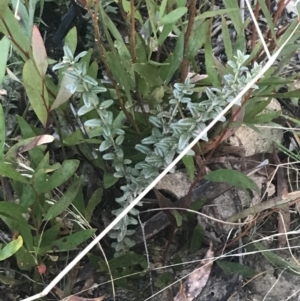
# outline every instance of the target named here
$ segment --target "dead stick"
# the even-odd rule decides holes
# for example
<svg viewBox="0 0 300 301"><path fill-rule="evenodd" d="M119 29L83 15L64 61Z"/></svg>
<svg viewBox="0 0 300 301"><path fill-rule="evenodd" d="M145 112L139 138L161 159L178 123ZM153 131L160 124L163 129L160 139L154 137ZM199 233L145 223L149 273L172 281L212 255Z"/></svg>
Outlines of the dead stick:
<svg viewBox="0 0 300 301"><path fill-rule="evenodd" d="M247 217L247 216L256 214L264 210L265 210L276 207L278 208L282 207L290 202L298 200L300 200L300 191L296 191L286 195L281 198L282 197L276 197L268 201L260 203L244 210L233 216L226 221L230 222L234 222L240 219Z"/></svg>

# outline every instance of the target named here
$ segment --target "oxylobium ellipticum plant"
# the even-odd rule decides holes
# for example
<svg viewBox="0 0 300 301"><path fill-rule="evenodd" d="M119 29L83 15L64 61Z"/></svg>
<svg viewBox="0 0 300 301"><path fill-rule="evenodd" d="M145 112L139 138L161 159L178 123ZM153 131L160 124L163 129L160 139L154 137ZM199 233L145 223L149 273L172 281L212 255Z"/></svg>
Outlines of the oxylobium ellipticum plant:
<svg viewBox="0 0 300 301"><path fill-rule="evenodd" d="M207 99L202 101L192 101L193 89L195 85L191 83L190 78L186 78L185 83L175 83L172 97L167 104L156 104L149 114L149 120L152 125L152 133L135 146L137 150L145 155L145 159L133 166L132 161L124 157L122 146L125 135L124 129L115 125L113 112L109 109L114 100L105 100L100 102L98 94L106 91L105 87L99 85L97 81L87 75L87 64L78 61L85 55L84 51L74 58L70 50L65 46L64 51L65 55L62 62L56 65L54 69L69 67L65 72L76 81L69 87L72 92L76 92L83 100L84 105L78 110L78 115L81 116L93 110L97 112L98 118L87 120L85 126L99 128L103 140L99 147L99 151L103 154L103 159L109 161L114 169L114 177L126 179L126 185L122 186L123 195L116 199L121 208L111 211L116 216L140 193L158 176L159 172L171 163L176 154L180 153L197 134L205 128L207 123L216 117L227 104L232 101L235 97L244 87L259 71L261 66L256 63L250 71L244 64L249 56L238 51L234 61L229 61L228 64L233 72L223 77L223 85L222 89L212 88L206 88L205 94ZM112 245L117 251L124 251L133 246L134 242L129 237L135 232L127 227L138 224L136 217L139 213L139 209L133 209L130 214L119 223L114 232L109 235L116 240ZM189 155L193 155L194 151L190 150ZM209 140L206 135L203 140ZM258 89L257 85L251 88ZM221 121L226 121L225 116Z"/></svg>

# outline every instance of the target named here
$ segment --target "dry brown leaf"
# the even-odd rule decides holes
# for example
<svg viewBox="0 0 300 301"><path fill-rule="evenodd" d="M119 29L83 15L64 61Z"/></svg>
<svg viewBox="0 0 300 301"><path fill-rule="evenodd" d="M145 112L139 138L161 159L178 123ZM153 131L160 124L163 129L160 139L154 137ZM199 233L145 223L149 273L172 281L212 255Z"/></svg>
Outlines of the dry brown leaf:
<svg viewBox="0 0 300 301"><path fill-rule="evenodd" d="M179 291L174 299L174 301L191 301L199 295L203 289L207 282L213 265L213 259L214 253L212 249L212 245L211 245L205 256L205 258L202 262L200 267L199 267L193 272L189 275L183 285L181 283L180 289Z"/></svg>

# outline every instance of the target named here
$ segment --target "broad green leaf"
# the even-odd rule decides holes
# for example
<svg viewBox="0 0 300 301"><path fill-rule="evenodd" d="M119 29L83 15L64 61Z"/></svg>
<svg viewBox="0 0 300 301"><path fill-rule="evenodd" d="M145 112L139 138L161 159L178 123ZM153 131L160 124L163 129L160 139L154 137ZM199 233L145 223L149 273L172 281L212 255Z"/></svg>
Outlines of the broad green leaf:
<svg viewBox="0 0 300 301"><path fill-rule="evenodd" d="M37 198L36 193L32 187L33 186L28 185L24 185L19 205L25 208L29 208L33 205Z"/></svg>
<svg viewBox="0 0 300 301"><path fill-rule="evenodd" d="M33 229L23 216L24 213L27 213L27 208L25 208L17 204L5 202L3 201L4 202L0 202L0 216L3 221L9 228L12 232L19 232L21 235L27 248L31 249L33 244L33 240L31 232Z"/></svg>
<svg viewBox="0 0 300 301"><path fill-rule="evenodd" d="M273 42L277 44L277 40L276 36L275 27L276 27L273 22L273 18L268 8L265 0L258 0L259 4L260 4L260 8L262 11L264 15L268 25L268 28L271 32Z"/></svg>
<svg viewBox="0 0 300 301"><path fill-rule="evenodd" d="M151 25L152 33L153 33L156 40L157 40L157 14L158 8L154 0L146 0L147 11L149 16L149 20ZM151 36L151 33L150 34Z"/></svg>
<svg viewBox="0 0 300 301"><path fill-rule="evenodd" d="M61 226L60 223L56 223L54 226L42 233L37 237L36 238L37 242L36 245L38 245L39 240L40 242L40 247L45 247L49 246L49 242L52 242L57 239L58 236L60 231Z"/></svg>
<svg viewBox="0 0 300 301"><path fill-rule="evenodd" d="M133 69L143 78L144 78L148 85L156 87L162 85L163 82L162 81L159 75L159 73L158 68L151 65L147 63L137 63L132 65Z"/></svg>
<svg viewBox="0 0 300 301"><path fill-rule="evenodd" d="M74 209L72 209L76 214L80 213L83 217L84 216L86 207L86 203L85 201L86 197L83 194L83 193L82 189L80 189L72 203L72 207L74 207Z"/></svg>
<svg viewBox="0 0 300 301"><path fill-rule="evenodd" d="M72 54L74 54L77 46L77 29L75 25L68 33L66 37L65 38L65 46L66 46L71 50Z"/></svg>
<svg viewBox="0 0 300 301"><path fill-rule="evenodd" d="M208 33L205 45L205 65L207 73L212 84L212 86L217 87L221 86L220 85L217 72L216 73L216 68L214 58L214 53L213 55L211 40L210 33Z"/></svg>
<svg viewBox="0 0 300 301"><path fill-rule="evenodd" d="M235 0L223 0L223 3L227 9L229 9L229 11L227 11L228 16L229 14L230 19L234 25L235 28L238 33L242 27L243 29L243 24L241 16L238 2ZM231 12L230 10L231 8L232 10Z"/></svg>
<svg viewBox="0 0 300 301"><path fill-rule="evenodd" d="M297 18L295 18L295 20L291 23L287 29L280 38L278 42L278 47L280 47L290 36L293 31L298 24L299 22ZM300 33L298 29L297 31L293 33L293 34L289 40L288 44L284 47L287 48L288 48L294 44L295 44L295 40L296 41L299 39Z"/></svg>
<svg viewBox="0 0 300 301"><path fill-rule="evenodd" d="M192 34L188 42L188 51L187 56L190 60L194 58L197 54L199 50L204 44L206 40L207 35L209 28L209 21L202 22L198 21L199 25L195 26L192 32Z"/></svg>
<svg viewBox="0 0 300 301"><path fill-rule="evenodd" d="M43 82L42 78L38 72L32 60L28 60L24 65L23 70L23 75L24 85L31 105L37 116L43 125L46 126L47 121L48 117L48 94L45 86Z"/></svg>
<svg viewBox="0 0 300 301"><path fill-rule="evenodd" d="M213 10L205 12L195 17L195 21L197 21L203 19L207 19L221 15L231 13L237 13L239 12L239 8L230 8L232 9L227 9ZM182 23L187 25L188 21L186 21Z"/></svg>
<svg viewBox="0 0 300 301"><path fill-rule="evenodd" d="M1 161L4 153L5 140L6 138L5 120L4 112L2 107L0 103L0 159Z"/></svg>
<svg viewBox="0 0 300 301"><path fill-rule="evenodd" d="M69 76L69 74L64 74L60 84L60 87L55 100L51 106L50 110L53 110L59 107L63 104L68 101L73 94L73 91L71 91L70 87L74 85L76 81L73 77Z"/></svg>
<svg viewBox="0 0 300 301"><path fill-rule="evenodd" d="M48 192L58 187L70 179L74 174L79 166L79 160L75 160L69 159L71 160L65 160L60 168L53 173L49 179L45 184L45 189L38 192L40 192L40 193L44 192Z"/></svg>
<svg viewBox="0 0 300 301"><path fill-rule="evenodd" d="M197 225L194 229L192 237L190 243L190 252L193 253L201 248L204 238L205 231L204 230L200 225Z"/></svg>
<svg viewBox="0 0 300 301"><path fill-rule="evenodd" d="M43 255L52 250L61 251L68 251L73 249L77 247L82 243L89 239L96 231L95 229L89 229L85 230L82 230L77 232L73 234L71 234L57 240L50 242L49 240L49 245L38 249L37 252L39 255Z"/></svg>
<svg viewBox="0 0 300 301"><path fill-rule="evenodd" d="M164 16L166 7L167 5L168 0L162 0L162 1L159 8L159 16L161 20L163 16Z"/></svg>
<svg viewBox="0 0 300 301"><path fill-rule="evenodd" d="M105 189L109 189L108 188L113 186L119 179L120 178L113 177L115 176L111 173L106 172L104 173L103 184Z"/></svg>
<svg viewBox="0 0 300 301"><path fill-rule="evenodd" d="M73 183L72 183L62 197L55 203L50 207L46 214L44 218L44 220L49 220L54 218L64 212L72 202L75 198L81 187L82 180L79 178L75 179L74 179Z"/></svg>
<svg viewBox="0 0 300 301"><path fill-rule="evenodd" d="M233 56L232 43L230 37L229 31L226 19L222 16L222 36L224 44L225 52L228 60L231 60Z"/></svg>
<svg viewBox="0 0 300 301"><path fill-rule="evenodd" d="M220 268L227 274L236 274L240 275L244 277L251 278L255 276L256 275L256 271L248 266L235 262L224 261L218 260L217 263Z"/></svg>
<svg viewBox="0 0 300 301"><path fill-rule="evenodd" d="M0 201L0 214L4 214L7 216L13 217L15 216L18 220L25 212L26 214L27 210L28 209L18 205L18 204L6 202L4 201ZM26 221L26 220L22 217L20 220L21 224L23 220L25 223Z"/></svg>
<svg viewBox="0 0 300 301"><path fill-rule="evenodd" d="M172 11L168 14L163 17L160 21L161 24L166 24L175 23L177 21L186 14L188 10L187 9L186 7L180 7Z"/></svg>
<svg viewBox="0 0 300 301"><path fill-rule="evenodd" d="M11 0L11 1L13 8L14 13L16 10L20 21L19 22L20 25L23 31L28 39L29 41L31 38L32 30L33 26L32 28L33 23L30 22L28 12L26 7L23 3L22 1L16 0Z"/></svg>
<svg viewBox="0 0 300 301"><path fill-rule="evenodd" d="M124 10L128 15L128 17L130 13L131 15L131 5L130 1L124 0L122 0L122 3ZM139 21L140 24L143 24L143 19L139 10L138 9L134 9L134 13L135 19Z"/></svg>
<svg viewBox="0 0 300 301"><path fill-rule="evenodd" d="M3 176L7 177L13 180L28 184L28 182L29 182L27 178L22 176L19 172L17 172L13 165L8 163L0 162L0 175Z"/></svg>
<svg viewBox="0 0 300 301"><path fill-rule="evenodd" d="M0 41L0 54L1 52L0 59L0 85L1 87L5 75L7 62L9 50L11 45L9 40L5 35Z"/></svg>
<svg viewBox="0 0 300 301"><path fill-rule="evenodd" d="M245 113L245 116L244 121L248 123L250 123L253 118L257 115L261 113L269 104L271 100L271 98L268 98L270 99L260 101L258 98L254 98L247 102Z"/></svg>
<svg viewBox="0 0 300 301"><path fill-rule="evenodd" d="M187 172L188 175L190 180L193 181L195 176L195 167L194 160L193 156L191 156L185 155L182 159L182 161L184 164L186 168Z"/></svg>
<svg viewBox="0 0 300 301"><path fill-rule="evenodd" d="M285 269L290 272L299 276L300 270L300 268L286 261L280 256L276 255L273 251L268 250L264 245L259 242L254 242L255 247L259 250L266 259L276 267L279 268Z"/></svg>
<svg viewBox="0 0 300 301"><path fill-rule="evenodd" d="M268 123L272 121L274 119L280 116L281 115L281 111L271 111L267 113L260 114L256 116L252 119L251 118L250 123L255 124L259 124Z"/></svg>
<svg viewBox="0 0 300 301"><path fill-rule="evenodd" d="M23 31L20 25L15 17L13 13L10 9L6 9L4 14L2 10L1 12L0 10L0 16L2 15L0 22L0 31L4 33L8 38L8 35L13 46L17 52L22 58L25 62L30 56L30 47L29 40L25 33ZM5 3L8 0L4 0ZM0 3L4 2L1 0Z"/></svg>
<svg viewBox="0 0 300 301"><path fill-rule="evenodd" d="M178 211L174 210L172 210L172 214L174 215L176 222L177 227L181 227L182 225L182 216Z"/></svg>
<svg viewBox="0 0 300 301"><path fill-rule="evenodd" d="M30 253L23 245L16 253L15 255L17 260L18 267L22 270L27 271L31 271L33 267L37 266L36 265L35 259L33 255L32 257L31 251Z"/></svg>
<svg viewBox="0 0 300 301"><path fill-rule="evenodd" d="M38 28L35 24L33 27L32 38L32 47L33 57L37 68L41 77L43 78L45 77L48 65L48 60L44 42L43 38L42 38Z"/></svg>
<svg viewBox="0 0 300 301"><path fill-rule="evenodd" d="M3 17L8 7L8 5L10 1L11 0L1 0L0 3L0 18L4 18Z"/></svg>
<svg viewBox="0 0 300 301"><path fill-rule="evenodd" d="M53 142L54 138L53 136L49 135L42 135L38 136L35 136L30 138L24 139L20 141L16 144L12 146L6 154L6 159L9 160L16 157L19 153L23 153L31 150L34 148L39 147L37 146L42 147L43 144L47 144Z"/></svg>
<svg viewBox="0 0 300 301"><path fill-rule="evenodd" d="M167 24L163 26L163 29L159 36L157 43L157 46L160 46L167 38L172 31L174 24L172 23L168 24Z"/></svg>
<svg viewBox="0 0 300 301"><path fill-rule="evenodd" d="M0 261L2 261L10 257L14 254L21 248L23 244L23 240L21 236L19 235L17 239L13 240L7 244L1 249L0 250Z"/></svg>
<svg viewBox="0 0 300 301"><path fill-rule="evenodd" d="M28 36L30 40L31 38L32 30L34 23L35 16L36 4L39 2L35 0L29 0L29 4L27 1L28 13L28 24L27 22L28 30ZM44 9L43 8L43 5L40 1L39 6L40 10ZM41 15L40 16L41 18Z"/></svg>
<svg viewBox="0 0 300 301"><path fill-rule="evenodd" d="M184 34L182 33L178 38L176 44L173 55L170 56L174 56L171 58L172 62L171 64L170 62L170 66L166 66L167 72L168 72L165 80L165 84L168 84L172 78L174 74L177 70L181 64L183 58L184 40ZM163 68L164 68L164 66L160 67ZM167 59L167 63L169 62Z"/></svg>
<svg viewBox="0 0 300 301"><path fill-rule="evenodd" d="M38 134L37 129L32 126L29 125L25 120L25 119L20 116L17 116L18 124L21 132L21 136L25 139L29 138L34 137ZM43 147L36 147L30 150L29 149L30 160L31 162L33 167L39 166L37 165L40 163L44 156L44 151Z"/></svg>
<svg viewBox="0 0 300 301"><path fill-rule="evenodd" d="M103 193L103 188L98 188L93 194L91 198L89 200L86 207L84 216L89 223L91 220L91 219L93 212L97 205L101 202Z"/></svg>
<svg viewBox="0 0 300 301"><path fill-rule="evenodd" d="M244 190L249 189L255 190L258 191L258 188L255 182L244 174L235 170L225 169L218 169L220 170L213 171L206 175L205 178L210 181L217 182L224 182L236 187Z"/></svg>

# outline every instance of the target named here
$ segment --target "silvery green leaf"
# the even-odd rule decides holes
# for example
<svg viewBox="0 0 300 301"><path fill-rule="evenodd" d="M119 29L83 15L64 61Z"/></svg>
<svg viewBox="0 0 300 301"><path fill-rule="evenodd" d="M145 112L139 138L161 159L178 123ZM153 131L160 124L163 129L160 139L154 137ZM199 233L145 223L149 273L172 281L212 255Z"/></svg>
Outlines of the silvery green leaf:
<svg viewBox="0 0 300 301"><path fill-rule="evenodd" d="M102 121L99 119L92 119L85 121L84 125L88 127L98 127L102 126Z"/></svg>
<svg viewBox="0 0 300 301"><path fill-rule="evenodd" d="M123 143L125 136L124 135L120 135L116 137L115 141L117 145L121 145Z"/></svg>
<svg viewBox="0 0 300 301"><path fill-rule="evenodd" d="M92 86L90 90L92 92L97 94L98 93L102 93L107 91L108 90L104 87L100 86Z"/></svg>
<svg viewBox="0 0 300 301"><path fill-rule="evenodd" d="M148 164L142 161L142 162L137 163L135 166L136 169L138 170L142 170L146 168L147 168Z"/></svg>
<svg viewBox="0 0 300 301"><path fill-rule="evenodd" d="M124 169L124 167L122 163L120 162L114 162L114 167L117 172L125 170Z"/></svg>
<svg viewBox="0 0 300 301"><path fill-rule="evenodd" d="M173 160L175 155L175 151L169 151L164 158L166 163L167 163L167 165L171 164L171 163Z"/></svg>
<svg viewBox="0 0 300 301"><path fill-rule="evenodd" d="M124 135L125 133L125 131L119 128L114 128L112 131L113 134L120 135Z"/></svg>
<svg viewBox="0 0 300 301"><path fill-rule="evenodd" d="M174 89L176 90L173 90L173 94L176 99L179 99L184 96L184 94L178 90Z"/></svg>
<svg viewBox="0 0 300 301"><path fill-rule="evenodd" d="M175 83L174 86L174 88L180 91L181 91L185 88L185 84L181 83Z"/></svg>
<svg viewBox="0 0 300 301"><path fill-rule="evenodd" d="M124 252L124 247L122 243L113 242L112 245L112 247L116 250L114 251L119 252L123 250Z"/></svg>
<svg viewBox="0 0 300 301"><path fill-rule="evenodd" d="M63 72L63 73L68 75L70 78L78 80L79 78L80 80L78 73L76 71L72 70L67 70L69 71Z"/></svg>
<svg viewBox="0 0 300 301"><path fill-rule="evenodd" d="M192 95L194 92L192 90L185 89L184 88L183 93L187 95Z"/></svg>
<svg viewBox="0 0 300 301"><path fill-rule="evenodd" d="M146 157L145 160L145 161L149 163L162 162L163 160L161 157L153 154L151 155Z"/></svg>
<svg viewBox="0 0 300 301"><path fill-rule="evenodd" d="M124 153L122 149L122 148L119 147L116 151L116 154L118 158L123 158L124 157Z"/></svg>
<svg viewBox="0 0 300 301"><path fill-rule="evenodd" d="M131 212L130 210L130 214L134 215L137 215L141 212L140 211L136 209L133 209L132 210ZM134 230L127 230L127 236L133 235L136 231ZM127 239L125 236L124 241ZM133 212L133 210L134 210L135 214Z"/></svg>
<svg viewBox="0 0 300 301"><path fill-rule="evenodd" d="M56 64L52 67L53 72L54 71L55 71L64 67L68 65L64 62L61 62Z"/></svg>
<svg viewBox="0 0 300 301"><path fill-rule="evenodd" d="M137 225L138 223L138 221L134 218L132 216L128 216L128 224L133 225Z"/></svg>
<svg viewBox="0 0 300 301"><path fill-rule="evenodd" d="M182 150L187 146L189 141L191 137L191 134L189 133L184 133L180 136L178 144L178 149Z"/></svg>
<svg viewBox="0 0 300 301"><path fill-rule="evenodd" d="M169 143L168 143L165 141L161 141L155 144L156 149L157 148L161 148L163 151L167 151L169 148Z"/></svg>
<svg viewBox="0 0 300 301"><path fill-rule="evenodd" d="M72 94L76 92L77 89L76 84L72 83L73 84L67 84L66 87Z"/></svg>
<svg viewBox="0 0 300 301"><path fill-rule="evenodd" d="M120 172L116 172L113 174L115 178L123 178L125 175L121 172L123 171L118 171Z"/></svg>
<svg viewBox="0 0 300 301"><path fill-rule="evenodd" d="M157 156L164 157L164 153L163 149L157 146L156 146L154 150L154 152Z"/></svg>
<svg viewBox="0 0 300 301"><path fill-rule="evenodd" d="M128 197L128 195L124 194L124 195L120 197L115 199L117 203L118 202L120 204L126 201ZM112 213L114 214L113 211Z"/></svg>
<svg viewBox="0 0 300 301"><path fill-rule="evenodd" d="M110 126L104 125L103 128L103 134L108 137L112 136L111 135L111 130Z"/></svg>
<svg viewBox="0 0 300 301"><path fill-rule="evenodd" d="M184 118L186 119L182 119L178 121L179 126L180 125L183 125L188 126L195 125L196 121L195 123L195 119L191 118Z"/></svg>
<svg viewBox="0 0 300 301"><path fill-rule="evenodd" d="M85 105L86 107L90 107L91 106L90 97L90 93L86 92L84 92L83 94L82 92L82 97Z"/></svg>
<svg viewBox="0 0 300 301"><path fill-rule="evenodd" d="M141 142L144 144L153 144L159 141L160 140L156 137L152 135L152 136L147 137L142 140Z"/></svg>
<svg viewBox="0 0 300 301"><path fill-rule="evenodd" d="M135 145L135 149L142 153L147 154L149 154L152 150L148 147L144 145L140 144L136 144L138 145Z"/></svg>
<svg viewBox="0 0 300 301"><path fill-rule="evenodd" d="M82 78L83 81L90 84L95 86L98 85L98 82L90 76L88 75L84 75Z"/></svg>
<svg viewBox="0 0 300 301"><path fill-rule="evenodd" d="M70 61L73 61L74 57L73 58L73 54L69 47L65 45L63 48L64 54Z"/></svg>
<svg viewBox="0 0 300 301"><path fill-rule="evenodd" d="M83 51L77 55L74 59L75 63L76 62L81 58L84 57L87 53L87 51Z"/></svg>
<svg viewBox="0 0 300 301"><path fill-rule="evenodd" d="M108 99L110 100L106 100L100 103L100 109L106 109L110 107L114 102L112 99Z"/></svg>
<svg viewBox="0 0 300 301"><path fill-rule="evenodd" d="M99 151L102 152L106 150L113 146L113 145L112 141L108 140L105 140L100 144Z"/></svg>
<svg viewBox="0 0 300 301"><path fill-rule="evenodd" d="M169 102L169 104L174 105L175 105L179 102L178 101L177 99L171 99Z"/></svg>
<svg viewBox="0 0 300 301"><path fill-rule="evenodd" d="M117 240L118 242L122 242L125 236L126 236L127 228L125 227L121 227L121 228L118 233Z"/></svg>
<svg viewBox="0 0 300 301"><path fill-rule="evenodd" d="M87 72L87 63L85 62L81 62L75 65L76 67L77 65L80 70L82 75L85 75Z"/></svg>
<svg viewBox="0 0 300 301"><path fill-rule="evenodd" d="M236 63L232 61L228 61L227 63L232 69L236 69L237 67Z"/></svg>
<svg viewBox="0 0 300 301"><path fill-rule="evenodd" d="M191 99L188 97L182 97L180 101L182 103L187 103L191 102Z"/></svg>
<svg viewBox="0 0 300 301"><path fill-rule="evenodd" d="M163 126L162 125L161 119L160 121L157 117L153 116L150 116L149 119L150 122L155 126L159 128Z"/></svg>
<svg viewBox="0 0 300 301"><path fill-rule="evenodd" d="M156 116L159 118L164 118L162 117L170 118L171 116L170 112L163 111L163 112L158 113Z"/></svg>
<svg viewBox="0 0 300 301"><path fill-rule="evenodd" d="M190 156L194 156L195 154L195 153L191 148L187 153L186 155Z"/></svg>
<svg viewBox="0 0 300 301"><path fill-rule="evenodd" d="M158 174L158 169L156 168L154 169L145 170L145 178L148 179L153 178L151 177L156 177Z"/></svg>
<svg viewBox="0 0 300 301"><path fill-rule="evenodd" d="M112 153L106 153L108 154L104 154L103 157L104 160L113 160L115 157L116 156Z"/></svg>
<svg viewBox="0 0 300 301"><path fill-rule="evenodd" d="M117 238L118 233L115 231L114 231L109 234L110 238L115 239Z"/></svg>
<svg viewBox="0 0 300 301"><path fill-rule="evenodd" d="M128 247L129 248L133 248L131 247L135 246L135 242L129 238L127 237L125 237L123 241L125 245L126 244Z"/></svg>
<svg viewBox="0 0 300 301"><path fill-rule="evenodd" d="M177 142L177 140L173 137L164 137L161 141L161 142L171 144L171 145Z"/></svg>

